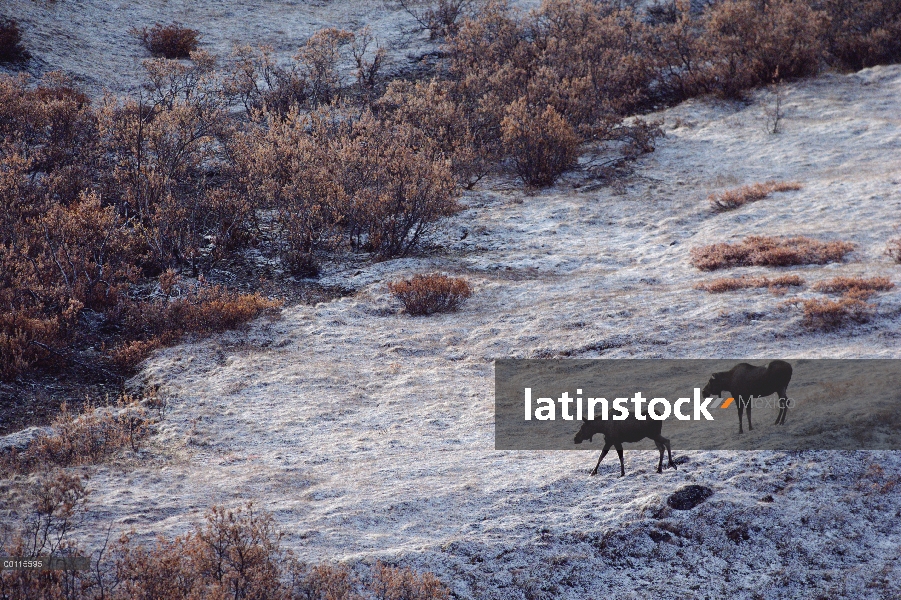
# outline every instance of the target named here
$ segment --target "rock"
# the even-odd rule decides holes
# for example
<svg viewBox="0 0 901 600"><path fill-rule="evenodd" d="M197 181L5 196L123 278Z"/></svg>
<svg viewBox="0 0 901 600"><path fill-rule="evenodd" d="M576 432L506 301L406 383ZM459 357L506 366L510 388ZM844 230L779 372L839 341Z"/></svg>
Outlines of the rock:
<svg viewBox="0 0 901 600"><path fill-rule="evenodd" d="M690 485L680 488L667 498L667 504L672 508L678 510L689 510L703 502L714 493L713 490L705 486L695 485Z"/></svg>

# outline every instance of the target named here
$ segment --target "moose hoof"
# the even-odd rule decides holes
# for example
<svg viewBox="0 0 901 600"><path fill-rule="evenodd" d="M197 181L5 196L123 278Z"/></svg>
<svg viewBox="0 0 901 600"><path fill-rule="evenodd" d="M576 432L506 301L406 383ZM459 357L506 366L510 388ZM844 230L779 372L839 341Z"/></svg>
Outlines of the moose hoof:
<svg viewBox="0 0 901 600"><path fill-rule="evenodd" d="M620 473L622 474L618 477L624 477L625 473L623 472Z"/></svg>
<svg viewBox="0 0 901 600"><path fill-rule="evenodd" d="M675 463L671 462L667 465L675 470L677 470L677 465Z"/></svg>
<svg viewBox="0 0 901 600"><path fill-rule="evenodd" d="M597 473L597 469L593 470L588 474L591 476L595 476Z"/></svg>
<svg viewBox="0 0 901 600"><path fill-rule="evenodd" d="M662 474L663 473L663 469L662 468L658 468L657 472L658 474Z"/></svg>

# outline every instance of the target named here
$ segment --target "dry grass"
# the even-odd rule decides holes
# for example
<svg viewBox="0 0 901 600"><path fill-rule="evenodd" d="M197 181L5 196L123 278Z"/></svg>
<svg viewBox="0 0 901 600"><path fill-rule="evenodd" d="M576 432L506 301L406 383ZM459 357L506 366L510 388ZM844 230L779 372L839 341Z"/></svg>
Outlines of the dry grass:
<svg viewBox="0 0 901 600"><path fill-rule="evenodd" d="M773 278L761 277L720 278L707 282L702 282L695 285L695 289L706 291L712 293L720 293L742 289L757 288L768 288L772 291L783 291L789 287L803 286L805 282L802 278L796 275L786 275Z"/></svg>
<svg viewBox="0 0 901 600"><path fill-rule="evenodd" d="M855 248L852 243L837 241L823 242L807 237L779 238L760 236L749 236L740 243L719 243L691 249L691 262L696 268L706 271L739 266L772 266L777 267L810 264L823 264L840 261Z"/></svg>
<svg viewBox="0 0 901 600"><path fill-rule="evenodd" d="M197 49L199 41L199 31L185 27L178 23L174 23L167 25L156 23L153 27L140 30L133 30L133 32L140 37L146 49L155 56L170 59L189 58L191 52Z"/></svg>
<svg viewBox="0 0 901 600"><path fill-rule="evenodd" d="M708 199L715 210L722 211L734 209L748 203L764 199L776 192L794 191L802 189L802 185L796 182L767 181L769 182L752 184L710 195Z"/></svg>
<svg viewBox="0 0 901 600"><path fill-rule="evenodd" d="M829 280L817 282L813 287L814 291L830 293L839 293L847 297L865 300L880 291L886 291L896 287L888 278L884 277L863 278L857 277L837 277Z"/></svg>
<svg viewBox="0 0 901 600"><path fill-rule="evenodd" d="M388 283L388 288L403 304L407 313L416 316L456 310L463 301L471 296L471 288L464 278L454 278L438 274L416 275L411 279Z"/></svg>

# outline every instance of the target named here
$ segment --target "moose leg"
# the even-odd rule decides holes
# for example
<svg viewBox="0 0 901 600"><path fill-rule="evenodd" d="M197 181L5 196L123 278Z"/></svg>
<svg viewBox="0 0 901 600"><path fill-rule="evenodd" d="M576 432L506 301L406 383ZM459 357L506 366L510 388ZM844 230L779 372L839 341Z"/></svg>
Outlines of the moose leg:
<svg viewBox="0 0 901 600"><path fill-rule="evenodd" d="M747 411L748 427L749 431L753 431L753 427L751 421L751 406L753 401L753 397L752 395L747 402Z"/></svg>
<svg viewBox="0 0 901 600"><path fill-rule="evenodd" d="M787 391L787 387L783 387L778 391L779 397L779 405L780 409L779 413L777 417L776 424L780 424L784 425L787 414L788 406Z"/></svg>
<svg viewBox="0 0 901 600"><path fill-rule="evenodd" d="M601 453L598 461L594 469L590 473L591 477L597 474L599 466L611 447L611 443L607 442L604 446Z"/></svg>
<svg viewBox="0 0 901 600"><path fill-rule="evenodd" d="M616 443L615 446L620 460L621 466L621 473L620 477L625 475L624 465L623 452L623 448L621 443Z"/></svg>
<svg viewBox="0 0 901 600"><path fill-rule="evenodd" d="M659 452L659 459L657 472L662 474L662 466L665 447L661 441L659 441L659 438L654 438L655 444Z"/></svg>
<svg viewBox="0 0 901 600"><path fill-rule="evenodd" d="M665 446L667 452L668 458L668 467L672 467L673 469L677 469L676 465L672 459L671 452L670 439L666 438L661 435L657 435L659 436L654 440L658 445L658 449L661 445ZM661 463L662 461L662 447L661 449Z"/></svg>
<svg viewBox="0 0 901 600"><path fill-rule="evenodd" d="M738 417L739 419L739 434L743 434L743 416L744 408L743 401L740 396L737 402Z"/></svg>

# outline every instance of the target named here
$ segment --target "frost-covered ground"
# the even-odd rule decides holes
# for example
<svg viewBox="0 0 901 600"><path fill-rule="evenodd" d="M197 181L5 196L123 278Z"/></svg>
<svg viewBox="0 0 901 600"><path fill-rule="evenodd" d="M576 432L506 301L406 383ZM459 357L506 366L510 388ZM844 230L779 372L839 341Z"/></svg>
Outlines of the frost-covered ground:
<svg viewBox="0 0 901 600"><path fill-rule="evenodd" d="M368 25L378 44L388 51L388 69L409 66L410 62L435 49L426 34L416 33L417 23L392 0L8 0L0 2L0 16L16 18L22 27L25 45L34 57L28 68L35 74L62 69L96 94L105 89L118 93L135 91L142 75L141 61L149 57L138 38L130 30L177 22L200 32L200 49L226 58L236 45L270 46L277 59L287 62L316 30L331 27L356 30ZM534 7L539 0L515 0L510 4L526 8Z"/></svg>
<svg viewBox="0 0 901 600"><path fill-rule="evenodd" d="M105 536L107 523L147 538L183 532L212 504L236 506L250 499L275 514L292 548L305 560L388 560L434 571L462 598L901 597L901 455L896 452L682 452L673 438L675 456L687 458L677 471L655 474L656 452L626 451L626 477L618 480L614 457L589 479L599 444L580 446L592 452L494 452L492 359L510 357L899 357L901 290L875 296L880 316L869 323L826 334L803 330L798 309L782 305L788 298L817 296L807 290L776 297L765 289L714 295L693 290L694 283L714 278L689 266L691 247L753 235L802 235L855 242L858 250L843 264L783 269L743 268L721 274L801 274L809 283L839 275L887 276L900 285L899 268L882 252L901 221L901 66L824 77L787 86L782 134L765 133L766 92L747 105L696 100L663 112L667 135L628 178L602 187L582 174L570 174L555 187L529 195L512 182L492 181L463 199L466 209L446 223L433 241L446 249L440 253L326 273L323 282L355 289L354 295L324 304L286 308L280 320L261 319L248 330L165 350L148 362L141 378L169 396L169 408L143 464L89 468L92 495L82 536ZM475 295L455 314L410 319L389 296L384 282L427 269L465 275L475 287ZM706 198L710 192L770 179L796 180L805 187L725 213L711 213ZM708 485L715 495L691 511L672 511L665 497L687 482ZM754 413L761 429L770 426L774 416ZM193 3L160 3L191 11Z"/></svg>

